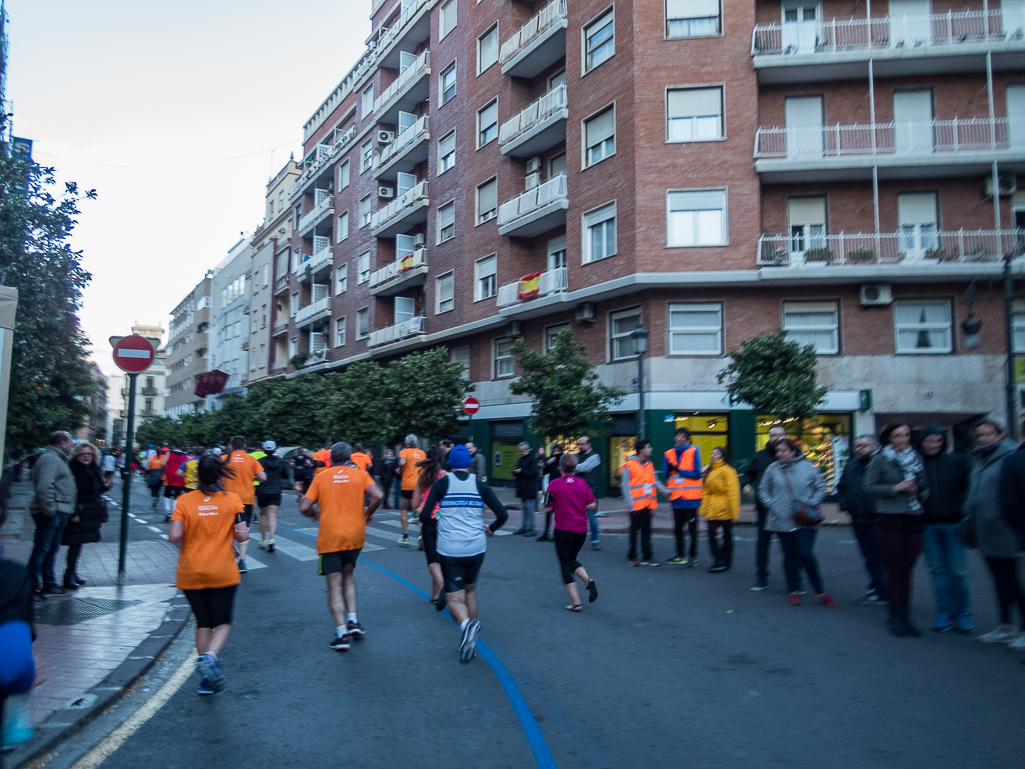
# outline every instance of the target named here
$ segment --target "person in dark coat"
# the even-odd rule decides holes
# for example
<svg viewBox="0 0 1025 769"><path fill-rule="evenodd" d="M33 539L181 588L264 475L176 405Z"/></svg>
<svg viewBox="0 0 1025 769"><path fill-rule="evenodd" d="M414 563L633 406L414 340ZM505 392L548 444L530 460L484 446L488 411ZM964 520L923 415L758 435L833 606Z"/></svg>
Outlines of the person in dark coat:
<svg viewBox="0 0 1025 769"><path fill-rule="evenodd" d="M540 475L536 456L527 442L521 442L518 447L520 455L517 464L512 471L516 479L516 494L521 502L523 513L522 526L513 533L528 536L535 536L535 516L537 500L538 480Z"/></svg>
<svg viewBox="0 0 1025 769"><path fill-rule="evenodd" d="M36 636L33 626L32 582L28 568L14 561L0 558L0 661L0 725L5 723L5 710L7 698L27 692L35 682L36 670L32 649L32 644ZM6 497L0 496L0 529L6 521ZM0 757L0 765L4 764Z"/></svg>
<svg viewBox="0 0 1025 769"><path fill-rule="evenodd" d="M767 447L755 453L747 469L739 478L744 494L755 499L757 516L756 579L751 591L760 591L767 588L769 573L768 569L771 540L774 532L765 530L765 524L768 514L768 510L756 494L757 484L769 466L776 462L775 449L779 442L787 437L784 425L776 424L769 428Z"/></svg>
<svg viewBox="0 0 1025 769"><path fill-rule="evenodd" d="M864 493L863 487L864 475L868 465L880 448L874 435L864 434L855 438L854 449L855 455L846 464L836 487L840 509L851 515L853 529L870 579L867 593L856 602L863 605L879 605L887 602L885 569L877 533L878 519L873 498Z"/></svg>
<svg viewBox="0 0 1025 769"><path fill-rule="evenodd" d="M78 494L75 511L63 533L62 544L68 546L67 563L62 586L67 590L76 590L86 582L77 575L77 565L83 544L99 542L101 538L100 530L107 517L106 499L101 496L113 485L113 481L105 481L102 474L99 451L89 443L79 443L73 448L69 465L76 482Z"/></svg>
<svg viewBox="0 0 1025 769"><path fill-rule="evenodd" d="M546 489L548 484L562 476L561 462L564 452L563 448L561 444L552 444L552 450L551 457L544 462L541 472ZM539 537L537 541L549 541L553 539L549 535L550 528L554 532L554 528L552 528L553 512L546 509L545 527L543 534ZM546 507L548 502L546 490L545 500Z"/></svg>
<svg viewBox="0 0 1025 769"><path fill-rule="evenodd" d="M384 494L384 501L382 505L382 509L392 509L389 503L389 493L392 492L392 497L394 497L393 487L397 471L397 459L392 449L387 449L384 456L381 461L380 477L380 481Z"/></svg>

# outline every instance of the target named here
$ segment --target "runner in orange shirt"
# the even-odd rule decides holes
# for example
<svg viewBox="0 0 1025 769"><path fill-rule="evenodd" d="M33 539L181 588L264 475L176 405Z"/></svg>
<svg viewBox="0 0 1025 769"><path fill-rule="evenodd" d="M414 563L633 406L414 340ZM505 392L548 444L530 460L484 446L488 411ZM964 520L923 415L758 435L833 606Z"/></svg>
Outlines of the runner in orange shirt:
<svg viewBox="0 0 1025 769"><path fill-rule="evenodd" d="M426 458L425 452L417 448L418 440L416 434L408 434L405 439L405 448L401 450L398 466L401 477L401 484L402 496L400 512L402 535L397 542L402 545L409 545L408 530L408 520L411 503L416 484L418 473L416 464Z"/></svg>
<svg viewBox="0 0 1025 769"><path fill-rule="evenodd" d="M183 591L196 617L196 647L200 654L196 662L197 670L202 677L198 694L212 694L225 688L225 678L220 669L217 657L230 634L234 596L240 577L233 555L232 542L244 543L248 538L248 527L243 518L243 505L238 495L224 490L221 484L231 471L219 457L207 454L200 459L198 469L199 488L179 497L171 521L168 538L171 543L181 544L176 584Z"/></svg>
<svg viewBox="0 0 1025 769"><path fill-rule="evenodd" d="M369 468L372 462L372 460L370 456L364 452L364 446L360 443L356 443L352 454L350 458L350 461L362 470L369 473Z"/></svg>
<svg viewBox="0 0 1025 769"><path fill-rule="evenodd" d="M224 460L233 471L233 476L229 476L224 485L226 489L238 495L244 506L243 519L248 527L252 523L255 494L254 480L266 481L267 477L259 462L246 452L247 445L244 436L234 436L231 441L231 454ZM248 546L248 539L238 545L238 568L241 573L247 573L246 557Z"/></svg>
<svg viewBox="0 0 1025 769"><path fill-rule="evenodd" d="M319 573L327 578L329 608L336 623L336 635L330 647L338 651L349 650L352 637L361 638L366 633L357 620L356 608L357 590L354 575L354 568L365 543L366 525L383 500L383 494L372 478L351 462L352 446L341 441L331 448L331 468L315 478L299 509L301 513L318 521L317 551L319 555Z"/></svg>
<svg viewBox="0 0 1025 769"><path fill-rule="evenodd" d="M315 463L321 463L318 465L315 464L314 473L315 477L321 473L332 465L330 448L326 445L312 455Z"/></svg>

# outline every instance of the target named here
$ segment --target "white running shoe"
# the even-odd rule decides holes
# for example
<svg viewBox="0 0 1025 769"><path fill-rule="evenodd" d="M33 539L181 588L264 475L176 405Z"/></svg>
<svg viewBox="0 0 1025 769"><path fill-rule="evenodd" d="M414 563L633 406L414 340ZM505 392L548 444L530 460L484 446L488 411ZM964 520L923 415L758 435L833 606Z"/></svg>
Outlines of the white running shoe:
<svg viewBox="0 0 1025 769"><path fill-rule="evenodd" d="M978 640L983 643L1007 643L1015 640L1021 635L1015 626L1006 625L1002 625L985 634L978 637Z"/></svg>

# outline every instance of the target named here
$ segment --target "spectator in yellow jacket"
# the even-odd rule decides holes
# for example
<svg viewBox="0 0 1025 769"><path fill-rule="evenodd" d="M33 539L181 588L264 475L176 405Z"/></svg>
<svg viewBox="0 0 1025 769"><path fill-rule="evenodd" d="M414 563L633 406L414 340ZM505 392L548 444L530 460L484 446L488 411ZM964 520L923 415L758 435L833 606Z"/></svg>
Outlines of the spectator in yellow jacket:
<svg viewBox="0 0 1025 769"><path fill-rule="evenodd" d="M708 570L712 573L725 572L731 567L733 550L733 522L739 518L740 506L740 487L738 474L732 465L730 450L723 445L712 450L711 462L704 479L702 505L702 511L708 522L708 536L711 553L714 563ZM721 543L718 536L721 530Z"/></svg>

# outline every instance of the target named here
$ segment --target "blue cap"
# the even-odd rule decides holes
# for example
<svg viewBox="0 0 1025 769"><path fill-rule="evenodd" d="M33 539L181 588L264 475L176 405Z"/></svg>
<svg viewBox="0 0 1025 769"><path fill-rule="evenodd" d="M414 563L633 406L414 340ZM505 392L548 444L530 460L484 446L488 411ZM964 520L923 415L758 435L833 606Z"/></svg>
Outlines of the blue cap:
<svg viewBox="0 0 1025 769"><path fill-rule="evenodd" d="M449 462L450 466L453 470L460 469L468 469L471 465L471 457L468 449L462 444L458 444L449 451Z"/></svg>

